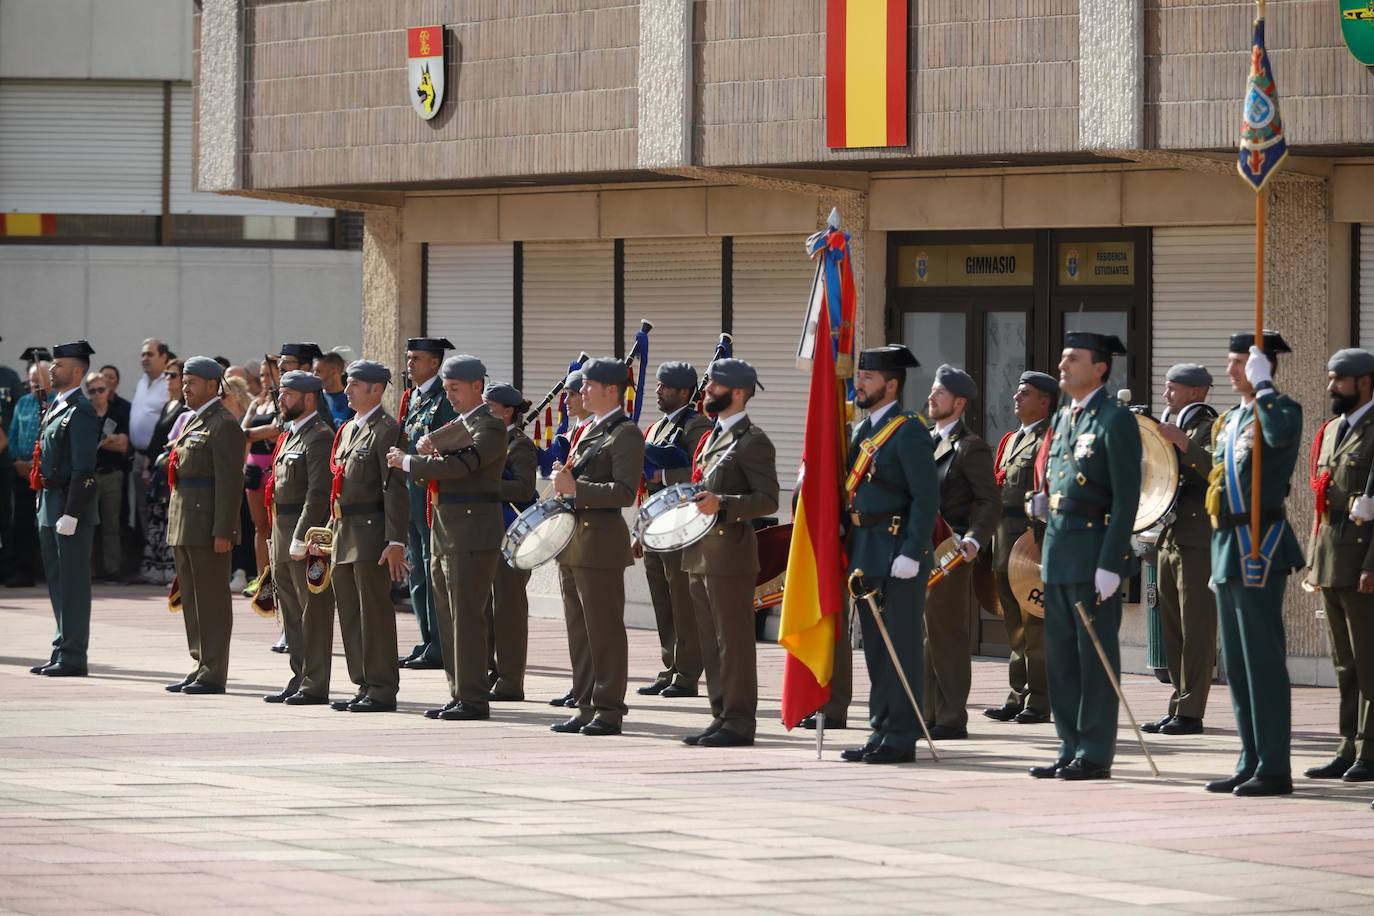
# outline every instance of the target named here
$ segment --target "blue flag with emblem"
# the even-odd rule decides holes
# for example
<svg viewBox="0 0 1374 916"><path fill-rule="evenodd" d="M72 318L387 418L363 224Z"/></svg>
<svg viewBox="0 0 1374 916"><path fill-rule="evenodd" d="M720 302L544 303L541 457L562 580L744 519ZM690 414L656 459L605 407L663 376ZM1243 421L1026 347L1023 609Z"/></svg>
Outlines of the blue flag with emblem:
<svg viewBox="0 0 1374 916"><path fill-rule="evenodd" d="M1280 117L1278 93L1265 46L1264 3L1260 1L1253 31L1250 73L1243 105L1243 122L1238 151L1238 170L1241 177L1258 193L1287 155L1287 144Z"/></svg>

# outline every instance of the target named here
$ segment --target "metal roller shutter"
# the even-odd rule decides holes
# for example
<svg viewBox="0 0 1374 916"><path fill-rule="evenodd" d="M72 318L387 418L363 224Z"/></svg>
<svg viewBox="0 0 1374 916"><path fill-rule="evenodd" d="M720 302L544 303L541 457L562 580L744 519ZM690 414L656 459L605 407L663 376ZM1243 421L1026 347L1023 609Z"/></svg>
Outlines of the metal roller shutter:
<svg viewBox="0 0 1374 916"><path fill-rule="evenodd" d="M1213 401L1227 397L1228 388L1225 380L1225 342L1235 330L1253 328L1254 288L1254 227L1213 227L1162 228L1153 230L1151 391L1149 401L1157 412L1163 408L1162 391L1167 370L1179 362L1194 362L1204 364L1214 377ZM1146 400L1136 393L1136 401Z"/></svg>
<svg viewBox="0 0 1374 916"><path fill-rule="evenodd" d="M627 240L624 244L624 287L627 347L641 319L651 320L649 380L659 363L669 360L687 361L703 372L721 331L721 243L719 239L675 239L671 240ZM645 416L653 416L657 410L651 394L646 392L644 406ZM651 392L653 384L651 380L646 386Z"/></svg>
<svg viewBox="0 0 1374 916"><path fill-rule="evenodd" d="M612 242L527 242L523 247L523 335L522 358L525 396L537 403L567 370L568 365L583 349L591 356L608 356L614 354L614 247Z"/></svg>
<svg viewBox="0 0 1374 916"><path fill-rule="evenodd" d="M428 252L425 326L427 335L445 337L455 344L457 352L469 353L482 359L492 380L510 382L514 368L513 275L513 246L510 242L477 244L429 245Z"/></svg>
<svg viewBox="0 0 1374 916"><path fill-rule="evenodd" d="M767 390L760 390L748 408L751 419L762 427L776 447L778 478L784 490L792 490L799 469L810 377L796 367L797 346L810 294L814 268L806 256L800 236L777 237L735 238L733 245L733 330L736 356L753 364ZM788 515L786 504L779 509L783 516Z"/></svg>
<svg viewBox="0 0 1374 916"><path fill-rule="evenodd" d="M1374 224L1362 224L1359 228L1359 267L1358 346L1368 349L1374 349Z"/></svg>
<svg viewBox="0 0 1374 916"><path fill-rule="evenodd" d="M163 95L161 83L127 82L0 80L0 212L154 215L161 213L162 169Z"/></svg>

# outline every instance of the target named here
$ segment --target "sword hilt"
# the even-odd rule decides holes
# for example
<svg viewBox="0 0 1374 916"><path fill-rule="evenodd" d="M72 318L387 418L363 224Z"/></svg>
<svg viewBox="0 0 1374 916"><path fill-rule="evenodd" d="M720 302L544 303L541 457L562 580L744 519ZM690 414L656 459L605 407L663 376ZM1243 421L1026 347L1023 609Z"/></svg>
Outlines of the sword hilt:
<svg viewBox="0 0 1374 916"><path fill-rule="evenodd" d="M879 588L870 586L862 570L856 568L851 574L847 583L848 590L852 598L856 600L865 600L877 594Z"/></svg>

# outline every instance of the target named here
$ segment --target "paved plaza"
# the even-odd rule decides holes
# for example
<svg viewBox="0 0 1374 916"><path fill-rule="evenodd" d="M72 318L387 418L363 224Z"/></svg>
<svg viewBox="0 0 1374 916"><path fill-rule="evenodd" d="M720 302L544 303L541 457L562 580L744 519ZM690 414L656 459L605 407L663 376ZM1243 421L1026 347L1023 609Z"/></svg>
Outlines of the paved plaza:
<svg viewBox="0 0 1374 916"><path fill-rule="evenodd" d="M1005 695L1003 663L975 660L970 741L942 743L939 764L922 747L915 765L885 767L839 763L837 751L863 739L859 728L828 733L825 759L817 762L811 733L788 735L777 722L782 653L773 645L759 645L761 703L758 745L750 749L687 748L679 740L708 722L705 699L632 698L624 737L554 735L546 727L561 717L544 700L565 690L570 678L561 622L533 620L527 702L497 705L487 723L433 723L418 713L444 700L443 672L403 672L399 714L369 716L265 705L260 698L286 682L286 661L267 650L276 633L238 598L228 696L185 697L161 690L189 670L181 624L153 589L96 587L90 678L57 681L28 675L52 635L45 593L9 589L0 601L0 911L24 913L602 913L970 913L1026 911L1191 913L1374 912L1374 787L1301 780L1293 798L1245 800L1202 792L1201 781L1230 772L1238 746L1224 686L1213 691L1206 735L1151 739L1164 778L1153 780L1124 719L1113 780L1078 785L1028 779L1025 766L1055 756L1054 727L991 723L977 713ZM1334 746L1335 690L1294 690L1294 771L1328 759ZM1168 689L1148 678L1128 676L1125 687L1136 713L1149 719L1163 711ZM654 633L631 631L632 688L658 668ZM348 691L341 650L336 648L335 695ZM413 619L398 616L402 646L414 635Z"/></svg>

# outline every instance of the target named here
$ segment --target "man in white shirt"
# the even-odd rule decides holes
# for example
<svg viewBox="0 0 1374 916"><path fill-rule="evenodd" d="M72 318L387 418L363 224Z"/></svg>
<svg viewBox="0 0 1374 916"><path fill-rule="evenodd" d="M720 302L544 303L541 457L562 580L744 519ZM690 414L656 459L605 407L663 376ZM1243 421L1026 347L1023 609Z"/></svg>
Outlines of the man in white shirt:
<svg viewBox="0 0 1374 916"><path fill-rule="evenodd" d="M147 531L146 485L151 462L158 456L147 454L160 414L169 397L168 380L162 375L170 357L167 345L154 337L143 341L140 356L142 372L138 379L130 409L129 430L130 443L134 455L132 472L129 478L132 505L135 513L134 522L140 532Z"/></svg>

